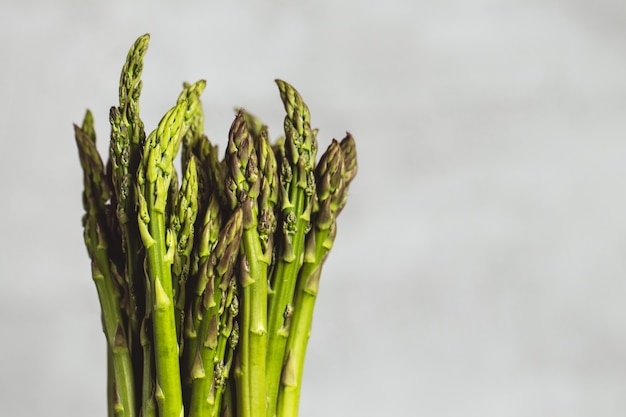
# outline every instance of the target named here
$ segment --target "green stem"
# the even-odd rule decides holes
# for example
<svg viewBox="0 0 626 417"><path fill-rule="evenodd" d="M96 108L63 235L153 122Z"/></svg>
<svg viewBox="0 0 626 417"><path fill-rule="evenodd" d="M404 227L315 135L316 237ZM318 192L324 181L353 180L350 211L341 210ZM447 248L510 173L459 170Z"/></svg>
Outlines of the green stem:
<svg viewBox="0 0 626 417"><path fill-rule="evenodd" d="M291 324L282 374L276 414L277 417L297 417L306 350L311 328L314 307L319 287L319 281L323 263L332 245L334 234L332 230L316 230L314 234L315 256L303 265L299 280L295 306Z"/></svg>
<svg viewBox="0 0 626 417"><path fill-rule="evenodd" d="M201 321L201 297L207 284L207 271L210 266L209 259L216 247L222 226L219 204L214 194L208 199L203 218L203 223L200 227L198 242L194 245L194 249L197 266L190 273L190 279L186 282L190 295L185 302L187 310L185 316L183 360L184 366L183 373L185 388L190 388L193 379L192 375L197 358L197 350L198 332ZM192 287L194 291L189 291Z"/></svg>
<svg viewBox="0 0 626 417"><path fill-rule="evenodd" d="M248 262L243 254L242 256L242 266L240 269L240 283L242 291L242 312L240 320L241 329L240 336L240 345L238 359L235 365L237 412L237 417L251 417L250 397L251 398L249 379L250 347L250 326L251 314L250 314L252 302L250 294L251 281Z"/></svg>
<svg viewBox="0 0 626 417"><path fill-rule="evenodd" d="M183 404L175 310L172 283L172 265L176 248L174 232L166 229L165 215L170 187L174 174L173 160L180 146L181 140L186 128L185 117L188 102L182 101L165 114L156 130L150 134L144 145L143 156L137 173L138 197L138 227L146 250L149 282L148 286L152 296L151 303L156 376L155 394L159 408L159 417L180 417L183 413Z"/></svg>
<svg viewBox="0 0 626 417"><path fill-rule="evenodd" d="M290 330L290 324L293 312L292 302L294 295L298 273L302 265L302 255L304 248L305 231L309 223L309 215L308 211L298 217L296 233L292 237L291 248L296 256L289 260L281 257L273 274L274 292L269 311L268 324L269 328L266 376L267 374L268 416L273 417L275 410L282 370L285 359L285 350ZM304 200L305 196L303 190L297 197L295 213L302 213L304 206Z"/></svg>
<svg viewBox="0 0 626 417"><path fill-rule="evenodd" d="M215 327L217 318L215 309L212 308L205 312L205 317L198 332L199 341L197 349L199 349L200 358L202 365L202 372L193 379L191 388L190 417L200 417L210 414L213 405L209 401L209 394L213 378L213 374L216 356L216 351L215 346L207 345L207 339L213 337L209 334L217 330Z"/></svg>
<svg viewBox="0 0 626 417"><path fill-rule="evenodd" d="M240 282L242 290L242 303L240 341L240 353L237 376L238 374L238 416L245 417L264 417L266 413L265 362L267 347L267 265L261 260L263 255L256 226L256 217L244 214L244 218L250 221L244 224L242 247L243 255L240 270ZM249 200L244 205L244 212L249 211Z"/></svg>
<svg viewBox="0 0 626 417"><path fill-rule="evenodd" d="M107 354L107 417L115 417L115 409L114 411L115 403L114 393L115 387L115 375L113 367L113 361L111 349L107 346L106 352Z"/></svg>
<svg viewBox="0 0 626 417"><path fill-rule="evenodd" d="M122 317L119 299L119 290L116 286L114 274L114 265L109 254L107 229L104 225L108 221L105 203L110 196L110 192L104 179L104 168L97 150L91 122L88 114L85 124L87 132L75 125L75 137L84 174L83 204L86 212L83 218L85 244L91 259L92 275L101 305L103 328L110 353L111 364L113 379L110 399L114 412L121 417L134 417L136 412L132 361L125 332L126 327Z"/></svg>
<svg viewBox="0 0 626 417"><path fill-rule="evenodd" d="M149 332L150 320L147 313L140 328L140 341L143 351L142 399L142 404L141 417L157 417L155 394L155 390L156 384L154 372L154 359L152 340L148 333ZM152 298L145 297L149 300Z"/></svg>
<svg viewBox="0 0 626 417"><path fill-rule="evenodd" d="M283 223L282 227L283 237L280 257L277 255L277 264L272 276L273 292L269 312L269 336L267 360L268 417L273 417L285 355L285 348L290 332L290 322L292 318L294 293L299 271L303 263L304 239L310 227L311 212L313 208L315 188L314 170L317 147L316 131L311 128L309 110L299 94L292 86L282 81L277 80L283 103L287 114L284 121L285 140L284 148L280 148L281 188Z"/></svg>
<svg viewBox="0 0 626 417"><path fill-rule="evenodd" d="M194 327L196 330L195 357L191 372L192 384L191 383L190 417L208 417L219 405L215 395L218 383L222 380L215 375L222 374L224 359L225 343L231 331L233 318L237 311L237 303L231 308L235 294L235 281L233 275L235 264L239 251L242 228L242 219L241 210L236 210L220 233L217 245L202 269L203 273L198 283L203 289L196 301L194 317L202 320Z"/></svg>
<svg viewBox="0 0 626 417"><path fill-rule="evenodd" d="M240 110L231 127L226 157L229 163L228 196L232 208L241 207L243 231L241 249L244 254L241 258L240 277L242 292L242 307L240 356L236 374L238 383L238 413L246 417L265 417L267 405L265 378L265 365L267 346L267 298L268 294L267 273L267 265L264 254L261 237L258 230L258 220L259 210L257 197L259 196L261 181L256 152L243 114Z"/></svg>
<svg viewBox="0 0 626 417"><path fill-rule="evenodd" d="M153 295L153 328L154 348L156 363L157 399L161 417L181 417L183 410L179 358L174 303L172 293L172 279L170 261L166 258L165 223L164 213L152 209L149 223L150 233L155 243L147 247L148 263Z"/></svg>
<svg viewBox="0 0 626 417"><path fill-rule="evenodd" d="M121 409L120 413L115 414L121 417L135 417L135 407L133 369L128 343L124 334L119 304L113 284L107 251L103 245L98 244L95 259L92 265L92 275L100 300L103 313L105 331L111 356L114 380L114 387L113 397L117 397L119 405L114 404L114 408Z"/></svg>
<svg viewBox="0 0 626 417"><path fill-rule="evenodd" d="M266 393L265 389L267 340L267 265L262 261L263 253L260 246L258 232L255 225L243 231L243 248L249 263L250 275L252 282L243 288L243 298L250 301L243 304L248 307L248 311L244 313L247 317L247 327L242 328L242 333L247 337L242 342L242 348L244 352L244 358L248 362L243 364L248 371L244 376L246 383L249 397L250 417L264 417L266 413Z"/></svg>
<svg viewBox="0 0 626 417"><path fill-rule="evenodd" d="M221 409L223 408L222 403L227 387L234 356L235 349L238 343L239 335L238 325L236 319L239 308L236 292L237 282L233 280L229 288L229 295L230 301L228 303L227 311L223 313L220 334L219 332L218 350L217 354L223 364L221 374L215 376L214 405L209 417L219 417Z"/></svg>
<svg viewBox="0 0 626 417"><path fill-rule="evenodd" d="M286 358L281 379L281 389L279 393L276 415L278 417L297 417L305 354L312 321L312 315L316 296L307 292L299 294L298 304L295 311L292 324L292 330L286 354Z"/></svg>

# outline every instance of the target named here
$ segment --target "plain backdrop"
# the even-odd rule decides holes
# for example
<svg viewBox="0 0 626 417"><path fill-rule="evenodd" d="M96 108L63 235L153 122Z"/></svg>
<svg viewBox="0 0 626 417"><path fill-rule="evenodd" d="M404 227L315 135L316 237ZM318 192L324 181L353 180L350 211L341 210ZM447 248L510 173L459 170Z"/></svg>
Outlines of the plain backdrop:
<svg viewBox="0 0 626 417"><path fill-rule="evenodd" d="M323 275L307 360L300 416L481 416L620 417L626 415L626 7L624 0L439 0L333 1L329 0L191 1L3 1L0 5L0 412L1 416L105 416L105 352L98 302L82 237L82 178L71 126L90 108L94 113L101 151L107 151L108 108L116 103L119 74L129 47L138 36L149 31L152 40L145 62L141 115L150 131L177 97L183 81L207 80L203 101L208 135L223 149L235 106L244 106L269 124L273 138L279 136L283 114L274 78L282 78L295 85L309 105L322 147L350 131L357 140L360 170L339 223L339 234Z"/></svg>

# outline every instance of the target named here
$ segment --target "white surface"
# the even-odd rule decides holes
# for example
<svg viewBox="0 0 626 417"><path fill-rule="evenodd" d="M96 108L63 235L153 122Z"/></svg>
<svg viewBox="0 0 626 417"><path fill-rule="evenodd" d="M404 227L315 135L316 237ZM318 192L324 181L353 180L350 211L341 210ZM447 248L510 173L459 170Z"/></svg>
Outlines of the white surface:
<svg viewBox="0 0 626 417"><path fill-rule="evenodd" d="M100 331L99 308L81 236L81 176L70 123L81 121L86 106L94 110L101 148L106 149L108 107L116 102L118 76L128 48L137 36L149 31L153 36L145 65L142 112L150 129L175 100L183 81L208 80L203 98L209 135L223 146L234 106L243 105L263 118L277 137L283 116L273 79L279 77L294 83L309 104L323 146L349 129L358 142L360 170L339 225L339 236L325 272L310 345L300 417L327 416L626 416L626 19L626 3L620 0L579 1L329 1L137 2L9 1L0 4L0 174L3 192L0 207L0 414L8 416L105 416L104 338Z"/></svg>

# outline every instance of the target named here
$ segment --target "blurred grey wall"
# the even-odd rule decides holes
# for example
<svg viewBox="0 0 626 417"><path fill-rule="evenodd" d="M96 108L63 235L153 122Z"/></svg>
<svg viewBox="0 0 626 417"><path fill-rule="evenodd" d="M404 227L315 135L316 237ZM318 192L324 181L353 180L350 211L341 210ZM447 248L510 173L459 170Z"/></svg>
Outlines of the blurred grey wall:
<svg viewBox="0 0 626 417"><path fill-rule="evenodd" d="M0 414L8 416L105 416L105 353L98 302L82 240L81 174L70 123L80 122L87 106L94 112L102 152L106 151L108 108L116 102L119 73L127 51L136 37L148 31L153 36L145 63L142 115L150 130L177 97L182 81L208 80L203 99L208 135L223 148L235 106L244 106L269 123L274 138L280 134L282 110L273 79L278 77L295 84L309 105L323 147L349 130L357 139L360 169L339 222L339 236L325 269L307 361L300 416L318 416L625 416L626 406L626 3L617 0L347 1L320 0L240 1L6 1L0 5L0 179Z"/></svg>

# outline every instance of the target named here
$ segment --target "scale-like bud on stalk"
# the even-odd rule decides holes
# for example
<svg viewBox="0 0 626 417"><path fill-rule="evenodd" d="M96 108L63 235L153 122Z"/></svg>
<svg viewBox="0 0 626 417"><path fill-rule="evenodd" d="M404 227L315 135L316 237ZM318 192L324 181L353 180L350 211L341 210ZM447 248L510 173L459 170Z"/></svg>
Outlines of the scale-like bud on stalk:
<svg viewBox="0 0 626 417"><path fill-rule="evenodd" d="M218 240L219 233L222 227L221 214L221 210L217 196L214 193L209 199L205 213L198 242L194 248L196 252L198 265L199 266L203 265L213 251Z"/></svg>
<svg viewBox="0 0 626 417"><path fill-rule="evenodd" d="M202 141L206 138L203 133L204 125L204 114L202 108L200 97L206 85L206 80L200 80L193 84L184 83L184 88L178 98L177 104L184 101L188 101L188 109L187 120L188 128L183 138L183 151L181 155L182 170L185 171L191 155L193 155L193 150L198 146L198 142Z"/></svg>
<svg viewBox="0 0 626 417"><path fill-rule="evenodd" d="M345 185L338 196L337 203L337 213L338 215L345 206L348 196L349 184L355 177L357 173L357 163L356 144L351 134L347 133L345 138L339 143L344 157L344 179Z"/></svg>

